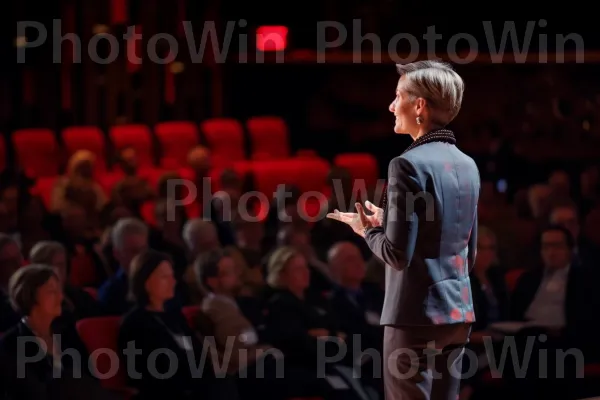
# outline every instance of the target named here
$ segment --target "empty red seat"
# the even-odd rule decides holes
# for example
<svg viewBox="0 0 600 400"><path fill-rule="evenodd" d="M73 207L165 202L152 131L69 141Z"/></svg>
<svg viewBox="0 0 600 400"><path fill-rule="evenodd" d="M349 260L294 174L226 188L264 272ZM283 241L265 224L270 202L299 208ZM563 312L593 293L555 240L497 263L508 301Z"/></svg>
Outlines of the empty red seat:
<svg viewBox="0 0 600 400"><path fill-rule="evenodd" d="M341 154L335 157L334 162L336 166L342 167L348 170L354 180L364 180L366 188L375 186L379 177L378 164L377 160L373 155L366 153L344 153L346 154Z"/></svg>
<svg viewBox="0 0 600 400"><path fill-rule="evenodd" d="M157 124L154 130L160 146L161 154L161 167L166 168L173 169L181 167L185 165L188 152L195 146L199 144L199 137L198 130L195 124L191 122L181 121L172 121Z"/></svg>
<svg viewBox="0 0 600 400"><path fill-rule="evenodd" d="M66 151L66 158L70 157L79 150L87 150L92 152L96 157L96 169L98 172L102 172L106 170L106 143L105 138L102 132L98 127L90 126L73 126L64 129L61 134L63 144Z"/></svg>
<svg viewBox="0 0 600 400"><path fill-rule="evenodd" d="M229 118L215 118L204 121L200 126L201 130L212 153L212 161L214 166L218 167L231 165L234 162L246 159L245 152L243 127L239 121Z"/></svg>
<svg viewBox="0 0 600 400"><path fill-rule="evenodd" d="M52 130L48 129L23 129L13 132L12 141L19 166L23 169L26 175L32 178L45 177L58 175L59 171L59 150L57 141Z"/></svg>
<svg viewBox="0 0 600 400"><path fill-rule="evenodd" d="M101 383L106 388L118 392L128 397L134 394L135 390L127 388L126 368L123 367L122 360L116 357L121 353L118 348L118 338L121 320L120 316L110 316L106 317L100 317L88 318L78 321L76 326L77 331L87 350L91 354L96 352L97 357L89 357L95 362L93 366L99 375Z"/></svg>
<svg viewBox="0 0 600 400"><path fill-rule="evenodd" d="M153 148L152 138L150 129L146 126L141 124L129 124L111 127L109 135L111 140L116 151L120 150L127 147L131 147L136 150L140 169L141 168L151 167L154 165Z"/></svg>
<svg viewBox="0 0 600 400"><path fill-rule="evenodd" d="M246 124L250 139L253 159L281 159L290 157L289 130L287 124L282 118L274 116L258 116L249 119Z"/></svg>
<svg viewBox="0 0 600 400"><path fill-rule="evenodd" d="M253 162L251 168L257 190L265 194L270 198L277 189L278 185L283 184L295 185L301 192L316 191L322 194L326 183L330 167L328 162L319 158L307 158L305 159L293 159L281 160L259 161Z"/></svg>

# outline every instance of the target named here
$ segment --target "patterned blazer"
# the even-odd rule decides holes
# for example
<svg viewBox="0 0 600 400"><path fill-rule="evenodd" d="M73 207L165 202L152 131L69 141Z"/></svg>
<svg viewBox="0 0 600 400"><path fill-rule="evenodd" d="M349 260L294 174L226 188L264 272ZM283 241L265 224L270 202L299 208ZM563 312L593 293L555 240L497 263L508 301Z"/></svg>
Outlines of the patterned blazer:
<svg viewBox="0 0 600 400"><path fill-rule="evenodd" d="M431 132L419 138L400 156L393 159L389 165L387 195L385 206L383 226L370 229L366 232L365 238L372 252L386 264L386 291L381 321L381 325L402 326L422 326L474 322L475 318L469 277L475 258L477 235L477 207L480 190L479 172L474 161L455 146L454 135L449 130Z"/></svg>

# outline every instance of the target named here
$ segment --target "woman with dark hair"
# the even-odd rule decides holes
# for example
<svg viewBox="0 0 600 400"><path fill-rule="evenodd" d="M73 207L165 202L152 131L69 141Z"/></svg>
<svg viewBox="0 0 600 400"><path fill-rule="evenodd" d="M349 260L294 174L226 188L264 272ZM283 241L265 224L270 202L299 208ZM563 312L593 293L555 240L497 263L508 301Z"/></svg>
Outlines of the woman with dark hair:
<svg viewBox="0 0 600 400"><path fill-rule="evenodd" d="M38 400L53 399L108 399L112 397L103 390L98 382L87 369L88 361L87 354L80 340L70 332L66 334L56 330L53 322L61 315L63 296L59 278L52 267L38 264L33 264L20 269L12 275L9 284L9 293L11 304L17 313L25 317L2 337L0 346L0 392L14 400L34 399ZM69 355L63 358L63 351Z"/></svg>
<svg viewBox="0 0 600 400"><path fill-rule="evenodd" d="M130 290L129 295L135 306L124 318L119 335L119 347L124 355L132 342L137 352L134 364L137 377L129 376L131 385L139 390L141 399L161 399L166 398L189 399L193 398L212 399L238 399L235 383L227 378L216 378L211 364L203 365L207 360L203 356L203 341L191 330L182 314L165 310L165 303L174 297L176 282L170 257L163 253L152 250L146 250L133 259L129 278Z"/></svg>

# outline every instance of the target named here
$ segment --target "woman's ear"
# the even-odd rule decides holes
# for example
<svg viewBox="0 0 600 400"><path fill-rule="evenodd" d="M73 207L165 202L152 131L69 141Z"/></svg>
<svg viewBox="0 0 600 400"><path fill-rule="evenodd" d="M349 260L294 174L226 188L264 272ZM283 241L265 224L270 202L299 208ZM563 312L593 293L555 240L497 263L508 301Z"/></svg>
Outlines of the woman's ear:
<svg viewBox="0 0 600 400"><path fill-rule="evenodd" d="M427 104L426 100L423 98L420 97L416 99L415 104L415 109L418 114L420 114L424 112Z"/></svg>

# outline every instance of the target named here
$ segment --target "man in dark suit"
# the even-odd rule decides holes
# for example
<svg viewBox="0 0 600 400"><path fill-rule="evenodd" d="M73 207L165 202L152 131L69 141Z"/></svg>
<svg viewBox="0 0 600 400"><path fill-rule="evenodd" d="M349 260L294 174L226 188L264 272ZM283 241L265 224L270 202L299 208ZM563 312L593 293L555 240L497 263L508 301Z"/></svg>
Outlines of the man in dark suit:
<svg viewBox="0 0 600 400"><path fill-rule="evenodd" d="M480 188L480 177L475 162L456 147L454 134L444 127L456 117L461 105L465 85L459 75L447 64L433 61L422 61L397 67L401 76L396 91L396 97L390 107L396 118L394 132L410 134L414 141L402 155L393 159L389 166L387 196L382 209L368 202L366 206L373 214L367 216L361 204L356 204L357 214L335 212L327 216L350 224L356 232L364 237L374 255L386 263L386 292L381 321L384 326L384 381L387 399L456 399L459 390L462 359L472 324L475 320L469 277L475 258L477 231L477 206Z"/></svg>

